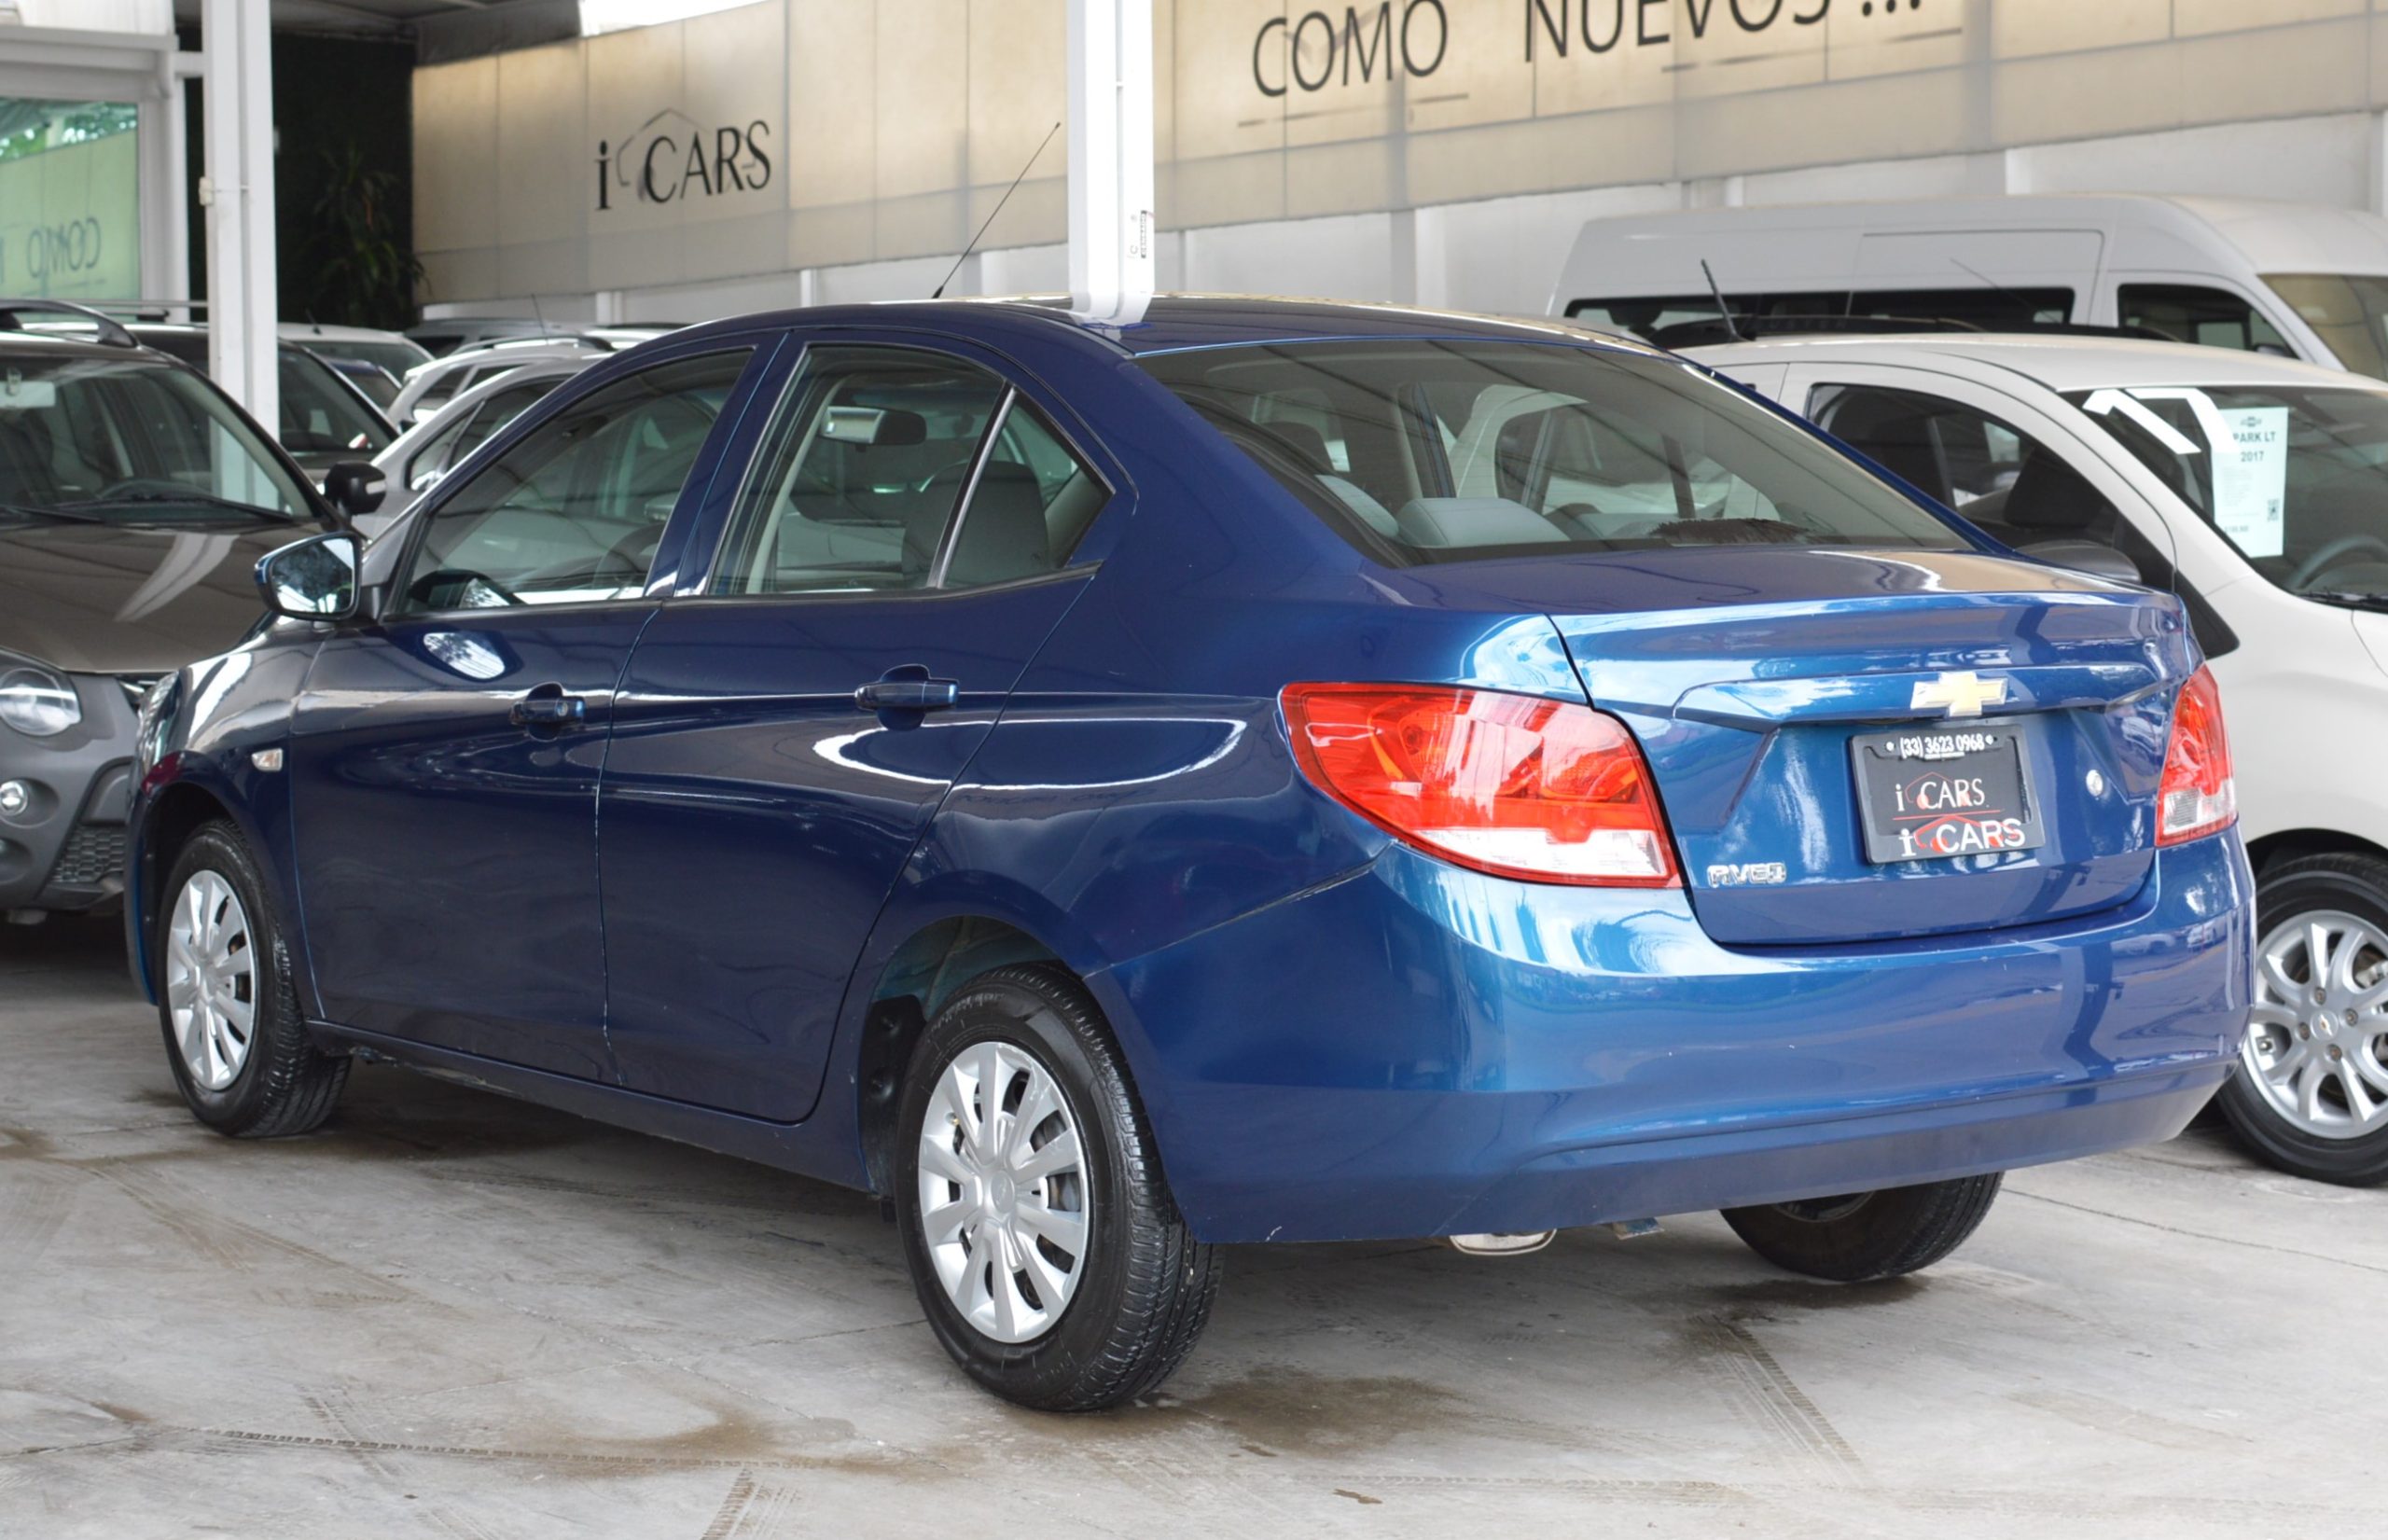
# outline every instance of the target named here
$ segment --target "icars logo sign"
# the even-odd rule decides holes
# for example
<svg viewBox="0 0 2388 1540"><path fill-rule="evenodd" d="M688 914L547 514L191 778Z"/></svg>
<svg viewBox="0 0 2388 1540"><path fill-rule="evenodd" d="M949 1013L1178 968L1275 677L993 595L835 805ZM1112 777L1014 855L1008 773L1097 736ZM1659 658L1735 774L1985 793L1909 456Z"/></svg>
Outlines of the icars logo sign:
<svg viewBox="0 0 2388 1540"><path fill-rule="evenodd" d="M657 204L769 187L774 168L765 147L771 137L771 125L758 118L743 126L704 127L675 108L658 112L619 141L599 141L597 210L610 211L617 197Z"/></svg>

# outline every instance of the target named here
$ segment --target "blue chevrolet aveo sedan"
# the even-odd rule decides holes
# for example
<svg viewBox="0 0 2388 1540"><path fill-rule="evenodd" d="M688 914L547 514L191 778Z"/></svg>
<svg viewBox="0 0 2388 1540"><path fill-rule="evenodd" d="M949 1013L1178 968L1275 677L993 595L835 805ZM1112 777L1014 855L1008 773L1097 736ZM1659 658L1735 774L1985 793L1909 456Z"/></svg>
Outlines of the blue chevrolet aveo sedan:
<svg viewBox="0 0 2388 1540"><path fill-rule="evenodd" d="M1941 1258L1980 1222L2005 1170L2171 1136L2226 1075L2249 1003L2249 895L2218 701L2173 598L2023 560L1731 386L1665 354L1565 328L1384 308L1166 297L1124 326L1026 301L805 310L697 326L608 360L489 441L369 550L339 533L284 548L259 567L273 619L243 646L163 682L145 702L127 903L132 950L191 1110L236 1136L313 1130L362 1053L883 1195L935 1335L978 1381L1026 1406L1101 1408L1158 1384L1202 1329L1228 1242L1447 1236L1476 1251L1522 1247L1548 1229L1714 1208L1766 1259L1827 1280L1881 1279Z"/></svg>

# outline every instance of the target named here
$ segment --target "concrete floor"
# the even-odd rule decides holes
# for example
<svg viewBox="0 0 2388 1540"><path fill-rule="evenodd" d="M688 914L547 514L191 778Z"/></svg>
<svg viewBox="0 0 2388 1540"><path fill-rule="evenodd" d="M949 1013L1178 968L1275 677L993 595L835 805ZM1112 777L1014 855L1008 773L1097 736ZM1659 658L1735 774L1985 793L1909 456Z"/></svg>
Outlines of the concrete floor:
<svg viewBox="0 0 2388 1540"><path fill-rule="evenodd" d="M968 1531L1047 1535L1544 1534L2381 1536L2377 1412L2388 1368L2388 1196L2305 1184L2256 1167L2210 1129L2156 1149L2021 1173L1970 1245L1924 1278L1859 1292L1770 1272L1708 1215L1631 1243L1579 1233L1528 1259L1472 1260L1435 1246L1238 1248L1210 1334L1166 1392L1120 1415L1068 1420L1012 1411L953 1373L920 1320L894 1235L869 1199L388 1070L362 1070L326 1131L272 1145L226 1142L190 1122L173 1091L153 1020L121 976L112 928L0 931L0 1535L58 1540L190 1535L703 1539Z"/></svg>

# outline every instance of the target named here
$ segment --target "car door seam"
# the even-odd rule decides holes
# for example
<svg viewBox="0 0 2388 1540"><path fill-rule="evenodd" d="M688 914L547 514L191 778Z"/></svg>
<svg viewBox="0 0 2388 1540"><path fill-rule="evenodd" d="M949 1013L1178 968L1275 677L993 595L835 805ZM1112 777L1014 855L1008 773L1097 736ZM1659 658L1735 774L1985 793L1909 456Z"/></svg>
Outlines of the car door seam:
<svg viewBox="0 0 2388 1540"><path fill-rule="evenodd" d="M590 850L598 940L601 1041L613 1083L626 1087L627 1079L611 1038L611 961L604 896L603 833L603 809L605 781L621 695L632 669L632 663L646 632L662 612L662 604L651 601L649 610L623 652L616 678L609 692L590 807L592 837Z"/></svg>

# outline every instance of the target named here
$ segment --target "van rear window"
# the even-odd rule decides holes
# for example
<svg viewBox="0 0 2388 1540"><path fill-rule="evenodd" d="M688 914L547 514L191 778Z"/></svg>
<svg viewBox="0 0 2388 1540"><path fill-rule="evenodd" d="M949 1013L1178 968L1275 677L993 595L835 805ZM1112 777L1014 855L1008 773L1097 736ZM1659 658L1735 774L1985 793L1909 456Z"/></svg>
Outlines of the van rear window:
<svg viewBox="0 0 2388 1540"><path fill-rule="evenodd" d="M1559 344L1401 340L1286 343L1206 349L1148 356L1141 364L1290 493L1375 560L1399 565L1535 554L1720 545L1791 545L1964 550L1969 543L1952 527L1821 440L1697 370L1659 356Z"/></svg>
<svg viewBox="0 0 2388 1540"><path fill-rule="evenodd" d="M2038 324L2062 323L2071 319L2075 295L2068 287L1998 288L1983 286L1859 291L1741 291L1727 294L1727 305L1737 318L1855 316L1894 319L1957 321L1987 330L2013 329ZM1702 292L1654 298L1578 298L1568 303L1566 315L1579 324L1650 340L1665 327L1717 318L1720 312L1714 298Z"/></svg>

